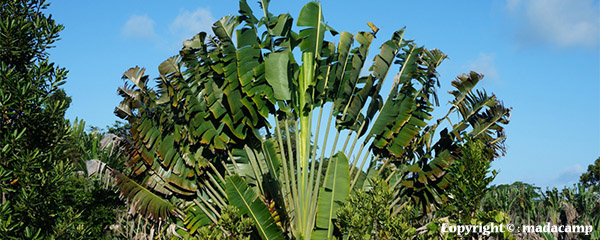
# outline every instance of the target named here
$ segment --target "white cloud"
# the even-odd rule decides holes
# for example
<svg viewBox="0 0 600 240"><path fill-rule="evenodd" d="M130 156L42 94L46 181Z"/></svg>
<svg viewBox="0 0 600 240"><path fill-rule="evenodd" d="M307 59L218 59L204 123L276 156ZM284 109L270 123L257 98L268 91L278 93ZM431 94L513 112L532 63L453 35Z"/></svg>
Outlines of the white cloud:
<svg viewBox="0 0 600 240"><path fill-rule="evenodd" d="M154 22L151 18L146 15L132 15L127 21L124 25L121 32L123 37L130 38L151 39L155 37L156 35L154 31Z"/></svg>
<svg viewBox="0 0 600 240"><path fill-rule="evenodd" d="M600 14L598 2L593 0L507 0L506 8L519 23L521 29L519 29L519 40L525 43L530 44L549 43L556 46L563 47L577 47L596 48L600 43Z"/></svg>
<svg viewBox="0 0 600 240"><path fill-rule="evenodd" d="M174 33L180 35L182 39L188 39L198 33L202 31L212 33L212 26L215 21L210 11L203 8L199 8L192 12L185 10L181 11L180 13L170 25L170 30Z"/></svg>
<svg viewBox="0 0 600 240"><path fill-rule="evenodd" d="M491 80L495 81L499 81L499 76L495 66L495 54L488 54L480 53L478 58L472 62L468 65L469 70L471 70L479 73L484 74L485 78Z"/></svg>

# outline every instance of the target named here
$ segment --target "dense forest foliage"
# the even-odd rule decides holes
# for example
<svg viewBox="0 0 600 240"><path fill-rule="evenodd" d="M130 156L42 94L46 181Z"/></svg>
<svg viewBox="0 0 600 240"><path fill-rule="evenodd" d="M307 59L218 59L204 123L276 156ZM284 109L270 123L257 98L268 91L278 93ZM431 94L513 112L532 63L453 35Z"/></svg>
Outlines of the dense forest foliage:
<svg viewBox="0 0 600 240"><path fill-rule="evenodd" d="M87 127L83 120L68 120L64 117L71 100L62 88L69 72L52 61L47 49L61 46L57 40L63 27L45 12L49 5L45 0L5 0L0 5L0 237L8 239L600 239L600 233L527 233L507 230L486 234L471 233L464 235L443 231L448 225L587 225L600 230L600 158L590 165L578 184L560 189L543 189L520 181L509 185L490 185L497 174L489 164L506 153L504 128L509 126L511 107L505 107L499 98L475 87L484 76L475 72L461 74L452 83L451 100L445 109L438 102L439 75L436 68L448 57L439 49L428 49L404 37L404 28L397 31L381 46L369 55L378 28L370 23L371 31L339 32L325 23L319 2L308 2L297 17L269 12L269 0L252 7L244 0L239 1L239 15L227 16L214 23L211 33L201 32L184 42L181 51L161 64L155 85L140 67L129 68L122 76L128 82L117 90L123 99L114 113L124 121L105 128ZM433 119L433 110L445 112L442 118ZM382 86L391 80L391 90Z"/></svg>

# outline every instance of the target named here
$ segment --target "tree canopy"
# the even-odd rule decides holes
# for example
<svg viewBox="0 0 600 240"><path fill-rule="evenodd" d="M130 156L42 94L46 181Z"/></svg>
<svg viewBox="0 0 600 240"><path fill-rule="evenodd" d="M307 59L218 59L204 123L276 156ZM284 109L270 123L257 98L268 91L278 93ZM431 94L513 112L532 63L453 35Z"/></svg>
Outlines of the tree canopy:
<svg viewBox="0 0 600 240"><path fill-rule="evenodd" d="M580 176L580 182L587 186L590 186L598 188L600 184L600 157L596 159L594 163L589 165L586 172L584 173Z"/></svg>
<svg viewBox="0 0 600 240"><path fill-rule="evenodd" d="M106 190L98 184L80 176L76 171L78 157L88 148L77 149L74 145L80 144L72 132L76 132L64 117L71 100L60 86L65 83L68 71L51 61L47 50L53 47L64 27L44 12L49 5L45 0L7 0L0 3L0 192L1 196L0 209L0 234L3 239L84 239L104 234L108 227L115 219L115 209L122 204L116 195ZM84 135L83 129L78 130Z"/></svg>

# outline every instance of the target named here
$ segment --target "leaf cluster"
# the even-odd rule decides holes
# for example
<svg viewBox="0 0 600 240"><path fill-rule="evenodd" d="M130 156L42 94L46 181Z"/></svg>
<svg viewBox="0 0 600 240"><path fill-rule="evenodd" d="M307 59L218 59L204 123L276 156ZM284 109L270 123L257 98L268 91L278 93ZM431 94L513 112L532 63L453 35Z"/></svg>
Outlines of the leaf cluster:
<svg viewBox="0 0 600 240"><path fill-rule="evenodd" d="M412 205L405 205L401 214L392 216L389 206L391 205L394 197L392 191L385 181L378 179L371 179L371 189L367 191L360 190L350 197L344 206L338 210L338 220L336 224L341 232L337 234L342 235L342 239L409 239L416 235L416 229L412 223L418 215L418 209L416 212Z"/></svg>

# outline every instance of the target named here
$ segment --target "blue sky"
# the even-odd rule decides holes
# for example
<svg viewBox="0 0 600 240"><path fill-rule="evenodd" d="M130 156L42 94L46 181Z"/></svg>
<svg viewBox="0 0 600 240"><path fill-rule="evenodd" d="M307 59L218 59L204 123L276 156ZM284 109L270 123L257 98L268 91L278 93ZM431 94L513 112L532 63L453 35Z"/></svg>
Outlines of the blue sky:
<svg viewBox="0 0 600 240"><path fill-rule="evenodd" d="M366 24L369 20L381 28L371 50L372 54L395 30L407 26L405 37L427 47L440 49L450 57L439 69L441 76L441 109L447 109L448 94L444 93L451 89L450 82L459 74L473 70L483 73L486 77L480 86L497 95L508 106L513 107L511 122L506 129L508 154L493 163L493 167L500 171L494 183L498 184L525 181L541 187L571 185L600 154L600 8L598 0L503 0L481 1L391 1L371 0L367 1L322 1L325 20L338 31L358 32L370 30ZM122 73L130 67L143 66L151 77L157 77L157 66L167 58L178 53L182 41L201 31L208 31L212 23L223 16L237 13L238 1L112 1L53 1L48 11L60 23L66 27L51 54L51 60L70 71L65 90L74 99L66 117L84 119L88 125L103 127L117 120L112 111L121 99L116 94L117 88L123 84ZM276 14L288 12L295 18L306 1L280 1L271 2L270 11ZM258 12L258 5L250 0L251 6ZM328 38L335 43L337 38Z"/></svg>

